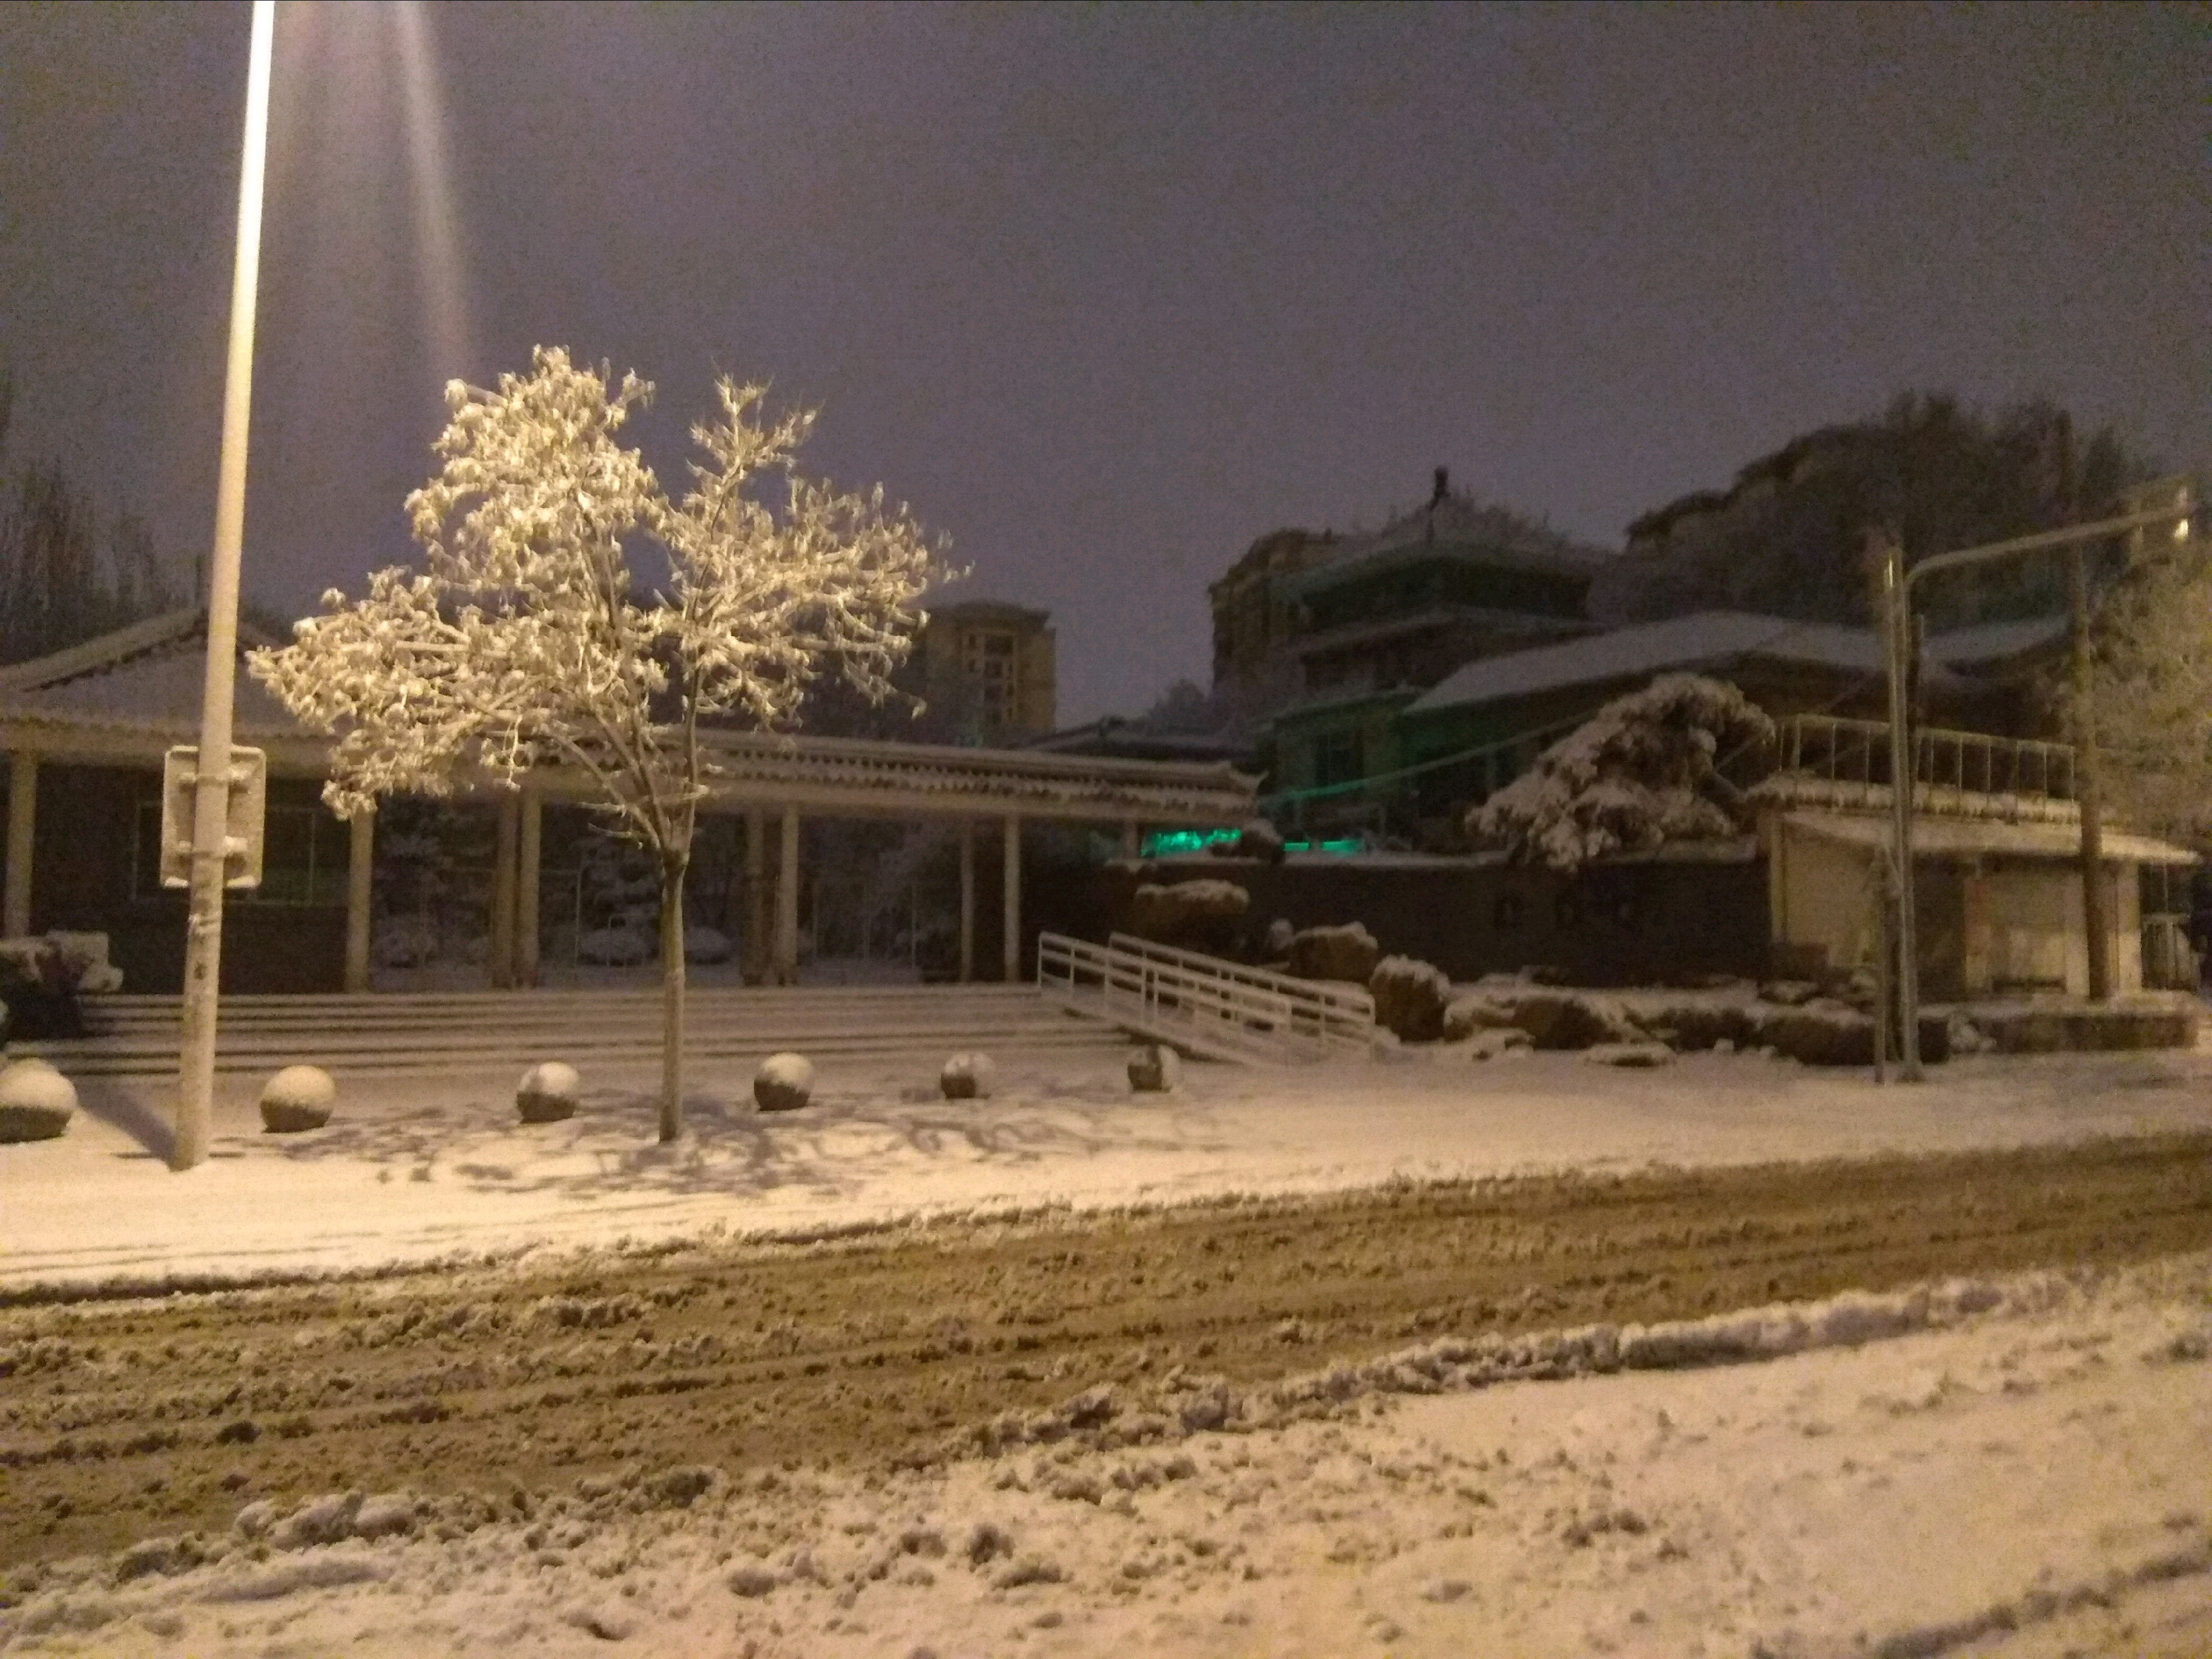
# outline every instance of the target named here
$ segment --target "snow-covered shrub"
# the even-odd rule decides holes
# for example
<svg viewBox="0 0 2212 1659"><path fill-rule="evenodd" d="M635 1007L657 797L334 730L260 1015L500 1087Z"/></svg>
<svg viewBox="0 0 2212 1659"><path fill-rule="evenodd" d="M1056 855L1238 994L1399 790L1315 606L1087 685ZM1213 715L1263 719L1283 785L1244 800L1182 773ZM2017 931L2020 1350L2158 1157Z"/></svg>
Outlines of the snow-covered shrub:
<svg viewBox="0 0 2212 1659"><path fill-rule="evenodd" d="M1249 907L1249 895L1245 888L1221 879L1206 878L1165 884L1141 883L1133 892L1131 929L1141 937L1164 944L1220 954L1231 948L1240 921Z"/></svg>
<svg viewBox="0 0 2212 1659"><path fill-rule="evenodd" d="M576 950L579 961L593 965L626 967L641 964L652 956L653 948L652 941L643 931L626 925L588 930L578 937Z"/></svg>
<svg viewBox="0 0 2212 1659"><path fill-rule="evenodd" d="M1571 872L1608 854L1653 850L1670 842L1725 840L1742 833L1747 823L1746 802L1727 771L1757 771L1770 756L1775 731L1771 720L1731 685L1692 674L1660 676L1647 688L1609 702L1583 726L1542 753L1534 768L1470 811L1466 828L1477 844L1502 848L1513 859Z"/></svg>
<svg viewBox="0 0 2212 1659"><path fill-rule="evenodd" d="M376 965L390 969L420 966L436 960L441 945L437 927L428 917L412 915L380 917L374 927L373 953Z"/></svg>
<svg viewBox="0 0 2212 1659"><path fill-rule="evenodd" d="M1306 928L1294 934L1290 945L1290 973L1299 977L1317 980L1346 981L1364 986L1370 980L1381 957L1380 945L1363 923L1356 922Z"/></svg>
<svg viewBox="0 0 2212 1659"><path fill-rule="evenodd" d="M1395 955L1378 961L1367 984L1373 997L1376 1022L1406 1042L1431 1042L1443 1036L1444 1014L1450 998L1450 982L1435 965L1406 956Z"/></svg>
<svg viewBox="0 0 2212 1659"><path fill-rule="evenodd" d="M733 943L728 935L713 927L696 923L687 925L685 930L685 957L688 963L710 964L727 962L733 953Z"/></svg>

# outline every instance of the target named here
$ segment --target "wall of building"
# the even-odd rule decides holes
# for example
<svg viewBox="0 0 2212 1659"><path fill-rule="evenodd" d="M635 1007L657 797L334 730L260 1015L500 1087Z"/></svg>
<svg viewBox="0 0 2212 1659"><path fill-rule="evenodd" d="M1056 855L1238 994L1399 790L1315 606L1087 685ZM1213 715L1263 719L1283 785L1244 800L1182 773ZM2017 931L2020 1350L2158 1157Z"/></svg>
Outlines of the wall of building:
<svg viewBox="0 0 2212 1659"><path fill-rule="evenodd" d="M146 866L155 849L139 847L142 833L157 818L161 780L159 772L46 764L40 769L32 898L32 930L97 931L108 934L110 961L122 969L127 993L176 994L182 988L185 902L182 890L158 888ZM227 895L222 955L221 988L234 994L335 992L343 988L344 927L342 862L333 903L276 903L240 891ZM317 807L315 785L306 781L272 779L269 789L272 807Z"/></svg>

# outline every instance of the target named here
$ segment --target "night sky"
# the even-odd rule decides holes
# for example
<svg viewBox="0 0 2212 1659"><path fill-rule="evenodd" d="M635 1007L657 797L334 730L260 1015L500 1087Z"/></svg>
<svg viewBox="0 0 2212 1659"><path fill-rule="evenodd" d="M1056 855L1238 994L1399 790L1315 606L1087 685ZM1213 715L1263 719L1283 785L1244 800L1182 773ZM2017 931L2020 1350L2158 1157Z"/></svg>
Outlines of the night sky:
<svg viewBox="0 0 2212 1659"><path fill-rule="evenodd" d="M810 469L907 499L976 571L965 592L1049 607L1060 633L1062 720L1139 709L1173 678L1207 674L1206 582L1273 526L1370 526L1425 495L1431 471L1606 547L1638 511L1712 484L1803 428L1876 410L1899 388L1948 389L1984 405L2042 392L2176 467L2212 464L2212 12L2203 8L422 8L289 5L280 9L246 554L248 597L290 613L409 553L399 504L427 473L447 375L483 382L547 342L641 373L661 390L639 437L668 482L718 368L823 408ZM0 354L19 388L10 460L57 459L106 506L135 509L183 570L210 538L248 29L246 6L8 5L0 9Z"/></svg>

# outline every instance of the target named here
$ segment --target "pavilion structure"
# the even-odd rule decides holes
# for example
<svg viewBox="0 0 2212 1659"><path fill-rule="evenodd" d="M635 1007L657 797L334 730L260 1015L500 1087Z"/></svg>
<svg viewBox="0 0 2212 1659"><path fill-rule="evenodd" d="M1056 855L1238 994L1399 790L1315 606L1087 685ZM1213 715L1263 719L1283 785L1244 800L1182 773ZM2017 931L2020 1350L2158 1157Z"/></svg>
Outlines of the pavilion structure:
<svg viewBox="0 0 2212 1659"><path fill-rule="evenodd" d="M0 750L6 752L6 843L0 870L0 936L63 929L105 932L130 989L170 990L182 970L183 903L148 875L158 861L160 774L167 749L195 742L207 623L204 610L186 608L0 671ZM1018 978L1023 943L1020 841L1025 823L1077 823L1115 830L1131 856L1144 830L1237 825L1254 814L1258 780L1228 766L715 730L705 737L718 770L705 811L744 821L749 939L767 941L766 976L787 982L798 971L801 817L890 818L957 824L960 861L960 978L975 978L977 827L995 831L1002 844L1002 975ZM225 989L369 989L376 823L366 815L350 821L317 871L314 836L307 836L308 871L285 889L307 902L246 902L226 907ZM489 975L496 987L538 981L539 861L544 809L595 799L583 774L557 768L532 772L517 790L488 777L464 793L497 814ZM311 832L331 740L302 728L256 680L239 675L234 741L265 752L270 781L270 857L291 856L297 833L278 848L277 815L297 814ZM242 622L239 649L283 642Z"/></svg>

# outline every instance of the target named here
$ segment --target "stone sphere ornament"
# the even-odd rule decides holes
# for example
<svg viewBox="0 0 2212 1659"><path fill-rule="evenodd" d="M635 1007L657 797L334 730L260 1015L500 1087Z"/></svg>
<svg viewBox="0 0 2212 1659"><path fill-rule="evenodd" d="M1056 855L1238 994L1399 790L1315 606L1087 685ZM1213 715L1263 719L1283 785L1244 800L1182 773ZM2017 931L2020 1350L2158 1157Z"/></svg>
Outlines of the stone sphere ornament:
<svg viewBox="0 0 2212 1659"><path fill-rule="evenodd" d="M1132 1054L1127 1063L1127 1073L1133 1091L1142 1092L1164 1092L1174 1090L1179 1079L1182 1059L1173 1048L1156 1043L1139 1048Z"/></svg>
<svg viewBox="0 0 2212 1659"><path fill-rule="evenodd" d="M325 1127L332 1115L337 1098L336 1085L327 1072L313 1066L298 1065L285 1067L276 1073L264 1087L258 1102L266 1133L301 1133Z"/></svg>
<svg viewBox="0 0 2212 1659"><path fill-rule="evenodd" d="M574 1117L580 1099L580 1078L574 1067L562 1061L547 1061L533 1066L525 1073L518 1086L516 1103L520 1121L528 1124L555 1122Z"/></svg>
<svg viewBox="0 0 2212 1659"><path fill-rule="evenodd" d="M73 1085L50 1063L34 1057L13 1061L0 1071L0 1145L57 1138L64 1132L79 1103Z"/></svg>
<svg viewBox="0 0 2212 1659"><path fill-rule="evenodd" d="M814 1079L814 1066L805 1057L792 1051L772 1054L758 1067L752 1089L758 1109L763 1112L780 1112L800 1109L809 1103Z"/></svg>
<svg viewBox="0 0 2212 1659"><path fill-rule="evenodd" d="M989 1097L994 1083L994 1066L988 1055L981 1053L963 1053L952 1055L945 1064L940 1073L940 1085L943 1095L948 1100Z"/></svg>

